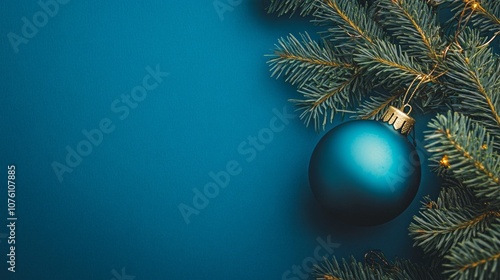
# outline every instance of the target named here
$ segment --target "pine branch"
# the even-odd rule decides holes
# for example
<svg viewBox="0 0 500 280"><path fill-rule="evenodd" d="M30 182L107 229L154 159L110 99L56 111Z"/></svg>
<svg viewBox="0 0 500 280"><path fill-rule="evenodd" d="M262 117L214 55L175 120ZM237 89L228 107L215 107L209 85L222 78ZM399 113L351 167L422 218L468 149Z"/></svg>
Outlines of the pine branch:
<svg viewBox="0 0 500 280"><path fill-rule="evenodd" d="M450 173L456 178L462 181L467 187L471 188L478 197L487 200L500 200L500 156L493 150L494 143L492 137L490 137L486 128L464 116L457 113L448 112L447 116L442 115L438 115L428 126L434 130L427 132L426 140L430 142L426 147L432 154L430 160L435 163L443 165L442 161L446 156L447 164L442 168L447 168Z"/></svg>
<svg viewBox="0 0 500 280"><path fill-rule="evenodd" d="M497 220L497 224L492 225L485 233L479 233L477 238L463 242L452 249L450 255L445 257L449 262L444 266L448 268L446 272L450 277L452 279L500 279L500 271L498 267L500 264L500 224L498 224L499 220Z"/></svg>
<svg viewBox="0 0 500 280"><path fill-rule="evenodd" d="M339 265L339 263L334 256L333 261L326 261L322 264L315 267L316 280L387 280L388 278L384 276L382 270L377 268L373 269L366 267L363 263L359 262L352 256L349 261L342 259L342 261Z"/></svg>
<svg viewBox="0 0 500 280"><path fill-rule="evenodd" d="M386 108L390 106L394 106L398 103L397 98L400 97L400 94L393 94L386 92L387 93L382 93L372 96L367 100L364 101L359 108L357 114L361 119L380 119L385 112Z"/></svg>
<svg viewBox="0 0 500 280"><path fill-rule="evenodd" d="M299 92L303 94L304 99L291 99L290 101L296 104L298 108L302 112L299 117L304 120L307 127L313 120L315 129L318 130L325 127L328 122L332 122L337 112L347 110L355 106L360 100L363 94L369 92L370 82L363 82L362 75L358 72L335 77L327 83L322 81L315 81L299 89Z"/></svg>
<svg viewBox="0 0 500 280"><path fill-rule="evenodd" d="M284 1L280 0L272 0L268 8L268 13L278 13L279 16L289 13L291 17L296 11L300 11L300 16L306 16L310 14L314 11L314 2L318 0L288 0Z"/></svg>
<svg viewBox="0 0 500 280"><path fill-rule="evenodd" d="M452 9L456 12L455 17L458 20L462 14L466 17L470 15L472 16L471 21L473 26L477 28L483 32L496 32L500 31L500 2L495 0L443 0L449 3L455 9Z"/></svg>
<svg viewBox="0 0 500 280"><path fill-rule="evenodd" d="M366 71L367 78L375 80L377 86L381 86L387 89L391 89L393 90L405 85L409 84L418 76L425 78L429 81L435 81L434 77L428 77L426 73L429 72L429 69L422 69L422 65L416 61L406 53L402 51L400 46L381 40L375 40L371 46L364 48L360 48L354 57L355 62L361 67L361 69Z"/></svg>
<svg viewBox="0 0 500 280"><path fill-rule="evenodd" d="M447 62L449 70L445 75L444 79L446 79L448 88L452 90L451 94L455 101L454 106L455 110L471 117L476 120L489 129L493 136L500 138L500 60L488 47L481 46L485 39L479 37L479 33L466 29L460 37L460 46L450 52ZM497 143L496 150L500 149L500 143Z"/></svg>
<svg viewBox="0 0 500 280"><path fill-rule="evenodd" d="M408 278L400 278L398 279L404 280L408 279L419 280L435 280L442 279L442 277L437 269L431 265L425 265L417 264L408 260L403 259L399 259L394 262L394 267L396 267L398 271L404 271ZM400 274L401 277L405 275Z"/></svg>
<svg viewBox="0 0 500 280"><path fill-rule="evenodd" d="M414 245L420 247L428 254L435 254L439 256L443 256L452 248L460 242L472 239L477 236L480 232L484 232L493 222L500 217L500 211L489 210L479 203L474 205L457 208L428 208L420 212L420 216L414 217L414 221L409 226L410 234L415 241Z"/></svg>
<svg viewBox="0 0 500 280"><path fill-rule="evenodd" d="M327 30L331 33L325 37L329 39L343 47L348 47L354 49L358 47L358 44L372 44L376 39L385 37L384 31L371 19L371 14L366 6L361 6L357 1L347 0L324 0L315 2L316 9L313 15L316 19L312 21L321 25L334 26Z"/></svg>
<svg viewBox="0 0 500 280"><path fill-rule="evenodd" d="M440 279L440 276L435 274L433 270L416 264L406 260L397 260L391 264L387 263L385 266L375 265L370 265L359 262L353 257L348 260L342 259L341 263L338 262L335 257L330 261L326 261L320 265L315 266L316 280L435 280Z"/></svg>
<svg viewBox="0 0 500 280"><path fill-rule="evenodd" d="M282 75L286 76L285 81L293 85L297 84L299 88L311 80L326 81L333 78L334 76L341 75L346 72L352 73L356 67L349 61L349 57L327 42L318 43L311 39L309 35L306 33L300 35L301 41L292 35L290 35L285 39L283 38L279 39L274 56L268 63L270 64L271 76L278 78Z"/></svg>
<svg viewBox="0 0 500 280"><path fill-rule="evenodd" d="M312 120L317 131L327 124L328 120L332 121L337 111L347 109L360 100L362 95L370 90L371 82L361 82L359 70L352 60L351 55L342 52L328 42L324 41L320 44L316 42L307 34L301 36L301 41L291 35L285 39L280 39L273 59L270 60L272 75L277 78L284 74L287 82L297 85L300 93L304 95L304 99L292 99L291 101L297 104L298 108L303 111L300 116L308 126Z"/></svg>
<svg viewBox="0 0 500 280"><path fill-rule="evenodd" d="M378 21L391 32L403 46L408 46L405 50L409 55L427 63L432 63L436 64L442 60L441 50L444 48L444 42L440 34L441 30L436 18L436 14L432 11L432 7L423 1L417 0L378 0L376 5L380 8L377 15L382 16Z"/></svg>
<svg viewBox="0 0 500 280"><path fill-rule="evenodd" d="M447 177L443 183L441 190L437 199L434 203L434 206L432 206L432 202L428 200L426 204L426 208L443 209L453 209L460 208L473 205L477 205L479 203L486 203L478 199L474 194L471 189L466 187L459 181L449 177ZM427 207L431 202L431 206Z"/></svg>

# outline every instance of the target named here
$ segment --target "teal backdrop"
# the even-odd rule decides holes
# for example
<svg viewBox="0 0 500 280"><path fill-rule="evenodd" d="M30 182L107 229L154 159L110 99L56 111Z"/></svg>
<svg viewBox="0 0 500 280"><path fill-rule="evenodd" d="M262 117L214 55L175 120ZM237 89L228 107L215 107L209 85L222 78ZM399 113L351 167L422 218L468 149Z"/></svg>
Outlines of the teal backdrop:
<svg viewBox="0 0 500 280"><path fill-rule="evenodd" d="M384 225L366 228L342 225L319 209L309 188L307 171L311 153L324 132L317 133L298 119L288 99L299 97L294 88L271 77L266 62L279 37L318 30L305 19L265 14L266 1L244 0L198 1L75 1L61 0L21 1L5 0L0 2L0 129L1 133L0 192L0 279L102 279L106 280L187 279L304 279L311 266L323 257L362 257L368 249L380 249L389 257L419 258L419 251L413 248L407 229L425 194L435 195L438 185L425 160L420 190L409 209L396 219ZM15 164L15 231L9 230L7 168ZM416 137L421 140L430 116L417 116ZM12 254L9 241L13 232L15 240L15 272L8 271ZM420 142L418 148L422 159L427 158Z"/></svg>

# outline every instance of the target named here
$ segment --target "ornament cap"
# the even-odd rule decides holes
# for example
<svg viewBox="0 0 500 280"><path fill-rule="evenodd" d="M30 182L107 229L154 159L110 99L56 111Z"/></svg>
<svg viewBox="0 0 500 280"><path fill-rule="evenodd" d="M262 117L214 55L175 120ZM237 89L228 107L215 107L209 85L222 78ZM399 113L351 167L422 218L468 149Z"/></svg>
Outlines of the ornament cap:
<svg viewBox="0 0 500 280"><path fill-rule="evenodd" d="M390 106L384 114L381 119L382 121L389 124L393 126L395 130L399 131L402 134L406 136L410 132L413 127L415 123L415 119L409 116L410 111L411 113L412 107L406 103L400 110L393 106ZM408 113L405 113L404 110L405 108L409 108Z"/></svg>

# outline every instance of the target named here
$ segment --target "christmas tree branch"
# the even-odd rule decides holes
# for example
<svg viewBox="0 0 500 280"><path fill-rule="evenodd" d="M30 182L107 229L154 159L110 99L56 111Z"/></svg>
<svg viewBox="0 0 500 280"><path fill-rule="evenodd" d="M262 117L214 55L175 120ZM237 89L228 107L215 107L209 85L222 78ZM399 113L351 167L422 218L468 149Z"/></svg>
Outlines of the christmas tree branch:
<svg viewBox="0 0 500 280"><path fill-rule="evenodd" d="M367 44L372 44L375 39L384 37L384 32L375 22L371 20L367 7L360 6L357 1L343 0L325 0L315 2L317 8L313 14L316 19L314 22L325 25L334 24L335 27L328 29L333 34L329 38L335 42L342 42L342 46L356 48L356 42L361 41Z"/></svg>
<svg viewBox="0 0 500 280"><path fill-rule="evenodd" d="M335 257L330 261L326 261L321 265L315 267L317 280L334 280L338 279L343 280L384 280L388 278L385 278L381 269L372 269L366 266L362 263L357 261L354 257L351 257L349 261L342 259L342 262L339 264Z"/></svg>
<svg viewBox="0 0 500 280"><path fill-rule="evenodd" d="M440 33L440 28L435 15L432 11L432 7L423 1L382 0L377 0L377 6L381 8L378 13L381 17L379 21L382 25L388 28L400 41L403 45L410 46L406 51L414 57L418 57L424 61L438 63L441 57L440 50L444 46ZM426 57L432 59L430 61Z"/></svg>
<svg viewBox="0 0 500 280"><path fill-rule="evenodd" d="M476 237L479 232L484 232L493 221L500 217L500 211L487 210L481 205L475 205L471 206L451 209L440 208L442 209L426 209L420 213L420 216L414 217L414 221L409 226L410 234L413 238L416 246L421 247L427 253L436 254L441 256L445 254L459 242Z"/></svg>
<svg viewBox="0 0 500 280"><path fill-rule="evenodd" d="M488 134L486 128L457 113L448 112L447 116L439 115L428 125L434 130L427 132L426 138L430 143L425 147L433 154L430 160L441 164L441 166L451 172L455 178L462 180L464 184L472 189L477 196L486 199L500 199L500 158L493 148L494 143ZM442 161L445 157L447 161L445 166Z"/></svg>
<svg viewBox="0 0 500 280"><path fill-rule="evenodd" d="M450 70L446 74L450 80L449 86L455 93L463 105L459 103L456 107L457 110L482 119L487 115L488 123L496 128L500 127L500 117L499 113L500 103L499 95L500 91L500 62L497 56L495 56L489 48L479 46L480 43L486 39L480 38L479 34L466 30L460 38L460 45L451 53L448 64Z"/></svg>
<svg viewBox="0 0 500 280"><path fill-rule="evenodd" d="M488 31L497 32L500 30L500 1L490 0L444 0L451 4L456 12L455 16L460 22L460 19L466 16L472 18L472 22L473 26L479 29L484 32L490 32Z"/></svg>
<svg viewBox="0 0 500 280"><path fill-rule="evenodd" d="M351 75L337 76L335 80L333 80L328 83L312 83L305 87L299 89L299 92L303 94L305 99L291 99L298 107L298 109L303 111L300 116L300 118L305 120L306 126L313 120L315 129L318 130L326 125L328 121L332 122L336 113L340 110L343 111L355 103L354 99L360 100L361 96L359 94L366 91L358 91L355 95L353 92L353 88L365 87L369 86L369 83L363 83L359 81L360 73L355 73Z"/></svg>
<svg viewBox="0 0 500 280"><path fill-rule="evenodd" d="M311 80L324 81L332 79L338 75L343 75L338 71L354 71L355 67L349 60L347 55L341 53L333 46L326 42L318 43L310 38L307 33L300 35L302 40L300 41L291 34L286 39L281 38L272 59L268 63L270 64L271 76L278 78L282 75L286 75L286 81L292 84L298 84L299 88Z"/></svg>
<svg viewBox="0 0 500 280"><path fill-rule="evenodd" d="M315 266L316 280L421 280L425 279L428 280L439 279L432 269L418 265L407 260L397 260L393 263L388 262L382 253L373 251L371 253L375 253L378 259L373 263L368 263L367 255L370 254L370 251L365 256L365 263L358 262L353 256L348 260L342 259L341 263L338 262L335 257L331 261L327 260L323 264Z"/></svg>
<svg viewBox="0 0 500 280"><path fill-rule="evenodd" d="M386 95L378 96L373 96L368 100L363 103L360 108L359 113L361 119L376 119L379 117L381 117L385 110L389 105L393 105L400 95L396 94L397 95L384 96Z"/></svg>
<svg viewBox="0 0 500 280"><path fill-rule="evenodd" d="M362 69L366 71L368 77L376 81L378 86L393 90L403 86L408 85L417 78L426 79L421 83L433 82L437 82L436 78L427 74L422 68L422 66L406 53L402 51L400 46L381 40L377 40L369 47L359 49L359 53L356 53L354 59Z"/></svg>
<svg viewBox="0 0 500 280"><path fill-rule="evenodd" d="M494 224L485 233L479 233L477 238L460 243L452 249L449 255L445 257L449 262L444 266L448 268L446 272L452 279L499 279L500 275L500 271L498 267L500 264L500 224Z"/></svg>
<svg viewBox="0 0 500 280"><path fill-rule="evenodd" d="M441 190L438 197L436 201L431 201L429 197L425 200L429 203L433 203L435 207L430 207L428 208L441 209L451 209L460 208L473 205L485 202L479 200L470 189L465 186L459 181L450 177L446 177Z"/></svg>
<svg viewBox="0 0 500 280"><path fill-rule="evenodd" d="M500 5L498 1L478 0L464 0L465 5L474 12L484 16L500 28Z"/></svg>
<svg viewBox="0 0 500 280"><path fill-rule="evenodd" d="M499 177L497 176L483 165L481 159L480 161L479 157L474 157L466 148L456 141L454 136L447 130L447 131L442 132L445 136L448 141L455 149L462 156L468 161L469 161L474 164L474 165L479 173L483 173L489 180L497 184L499 183Z"/></svg>
<svg viewBox="0 0 500 280"><path fill-rule="evenodd" d="M291 17L297 10L300 10L300 15L305 16L311 14L314 10L314 5L313 5L316 0L289 0L285 1L279 0L272 0L268 8L268 13L272 13L277 12L279 16L289 13Z"/></svg>

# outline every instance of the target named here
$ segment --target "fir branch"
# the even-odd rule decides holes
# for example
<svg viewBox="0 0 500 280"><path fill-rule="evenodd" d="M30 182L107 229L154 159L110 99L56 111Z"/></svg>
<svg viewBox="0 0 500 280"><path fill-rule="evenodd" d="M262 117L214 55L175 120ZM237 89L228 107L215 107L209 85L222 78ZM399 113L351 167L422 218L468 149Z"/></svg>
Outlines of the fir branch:
<svg viewBox="0 0 500 280"><path fill-rule="evenodd" d="M370 79L377 81L376 85L391 90L397 89L403 85L409 85L417 76L427 80L425 82L435 81L435 78L427 75L428 69L422 69L421 65L406 53L402 51L400 46L381 40L375 40L373 44L369 47L363 48L359 48L359 53L354 54L354 59L361 68L366 71L366 76Z"/></svg>
<svg viewBox="0 0 500 280"><path fill-rule="evenodd" d="M481 125L460 114L448 112L447 116L442 115L438 115L428 126L434 130L427 132L426 140L430 142L426 147L433 154L430 160L438 164L445 155L449 162L448 169L455 178L462 180L465 185L472 189L477 196L484 199L495 200L500 200L500 158L493 148L494 143L492 138L488 134L486 129Z"/></svg>
<svg viewBox="0 0 500 280"><path fill-rule="evenodd" d="M452 90L451 95L455 99L454 106L455 110L471 117L478 121L489 129L494 136L500 137L500 61L498 56L494 55L491 49L480 45L486 40L480 37L478 33L468 29L463 32L459 39L460 46L456 46L457 49L451 51L447 59L447 63L449 70L444 77L448 88Z"/></svg>
<svg viewBox="0 0 500 280"><path fill-rule="evenodd" d="M379 119L384 114L386 109L391 105L395 106L397 102L398 104L397 98L401 96L398 94L393 94L388 93L384 94L380 94L372 96L367 100L362 103L357 113L361 119Z"/></svg>
<svg viewBox="0 0 500 280"><path fill-rule="evenodd" d="M500 264L500 224L494 224L484 233L479 233L477 238L465 241L452 249L449 255L445 257L448 261L444 266L448 268L445 272L453 279L500 279L500 271L498 267Z"/></svg>
<svg viewBox="0 0 500 280"><path fill-rule="evenodd" d="M441 190L437 199L435 203L435 209L451 209L460 208L468 206L475 205L482 202L475 196L471 189L465 186L459 181L453 178L447 177L443 183Z"/></svg>
<svg viewBox="0 0 500 280"><path fill-rule="evenodd" d="M398 259L394 261L393 266L399 271L404 271L408 278L400 278L403 280L409 279L418 280L437 280L442 278L439 272L436 268L431 265L423 265L415 263L405 259Z"/></svg>
<svg viewBox="0 0 500 280"><path fill-rule="evenodd" d="M471 15L472 19L471 21L473 26L477 28L483 32L496 32L500 31L500 2L495 0L444 0L447 2L453 7L456 12L455 17L458 21L461 17Z"/></svg>
<svg viewBox="0 0 500 280"><path fill-rule="evenodd" d="M321 128L324 128L328 122L332 122L337 112L347 110L355 105L361 98L362 94L369 91L370 83L362 81L362 76L358 71L353 74L348 74L341 76L337 76L327 82L321 81L315 81L299 89L299 92L303 94L304 99L291 99L290 101L296 104L299 110L301 110L300 118L304 120L307 127L312 120L317 131Z"/></svg>
<svg viewBox="0 0 500 280"><path fill-rule="evenodd" d="M377 4L380 9L377 14L381 16L380 23L393 33L392 35L396 37L403 46L408 46L406 50L410 56L416 57L427 63L437 63L441 61L441 56L440 52L444 45L444 41L440 34L441 30L436 18L436 14L432 11L432 7L423 1L417 0L378 0Z"/></svg>
<svg viewBox="0 0 500 280"><path fill-rule="evenodd" d="M348 260L342 259L341 263L338 262L335 257L331 261L327 260L323 263L315 266L316 280L436 280L441 278L431 269L418 265L407 260L397 260L393 263L388 263L384 266L376 265L371 265L357 261L353 256Z"/></svg>
<svg viewBox="0 0 500 280"><path fill-rule="evenodd" d="M483 232L495 221L500 217L500 210L496 207L490 207L490 205L477 199L471 190L455 179L447 178L443 185L437 200L433 201L428 197L424 198L423 206L419 217L415 217L409 228L410 234L415 241L414 245L419 246L427 253L434 255L443 256L460 242L476 237L479 232Z"/></svg>
<svg viewBox="0 0 500 280"><path fill-rule="evenodd" d="M445 254L458 243L476 237L478 233L483 232L491 225L491 223L500 217L500 211L487 210L483 205L477 204L475 205L457 208L426 209L420 212L420 216L414 217L414 221L409 226L410 234L415 241L414 245L422 248L426 254L435 254L441 256Z"/></svg>
<svg viewBox="0 0 500 280"><path fill-rule="evenodd" d="M349 261L342 259L341 263L338 262L334 256L332 261L326 261L320 265L316 265L315 268L316 279L319 280L388 280L384 276L382 270L379 268L372 269L366 266L362 263L357 261L354 257L351 257Z"/></svg>
<svg viewBox="0 0 500 280"><path fill-rule="evenodd" d="M340 71L346 71L350 72L354 71L355 66L350 62L348 57L326 41L319 43L311 39L310 35L306 33L300 35L301 41L292 35L280 39L272 59L268 61L270 65L271 76L278 78L282 75L286 76L285 81L291 83L292 85L297 84L299 88L304 86L304 84L312 80L317 80L324 81L330 79L334 76L341 75Z"/></svg>
<svg viewBox="0 0 500 280"><path fill-rule="evenodd" d="M295 12L299 10L301 16L306 16L310 14L314 11L314 2L318 0L285 0L287 1L279 0L272 0L268 8L268 13L278 13L279 16L289 13L291 17Z"/></svg>
<svg viewBox="0 0 500 280"><path fill-rule="evenodd" d="M324 0L315 2L316 9L313 15L316 19L312 21L321 25L333 25L333 27L329 28L330 36L325 36L334 42L339 44L344 47L357 48L359 43L372 44L376 39L385 37L384 31L371 19L367 6L362 6L355 1L347 0Z"/></svg>

